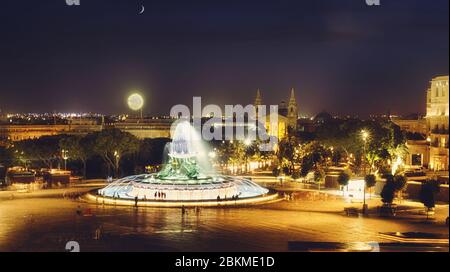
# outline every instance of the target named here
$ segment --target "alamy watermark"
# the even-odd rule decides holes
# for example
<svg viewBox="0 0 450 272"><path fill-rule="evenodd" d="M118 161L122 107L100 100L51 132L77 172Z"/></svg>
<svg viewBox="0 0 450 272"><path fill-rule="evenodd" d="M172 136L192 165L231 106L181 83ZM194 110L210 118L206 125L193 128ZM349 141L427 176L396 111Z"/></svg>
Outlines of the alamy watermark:
<svg viewBox="0 0 450 272"><path fill-rule="evenodd" d="M171 107L170 117L180 119L172 124L172 132L180 121L192 121L192 125L199 133L205 141L217 140L238 141L253 141L258 140L260 143L258 148L262 151L272 151L278 142L278 105L269 105L269 111L267 111L267 106L263 105L253 106L255 105L225 105L225 112L223 113L221 107L214 104L210 104L202 107L201 102L201 97L193 97L192 113L188 106L180 104ZM202 118L208 116L207 121L202 124ZM267 128L270 130L267 134Z"/></svg>
<svg viewBox="0 0 450 272"><path fill-rule="evenodd" d="M365 0L366 4L366 5L371 6L379 6L381 5L380 0Z"/></svg>
<svg viewBox="0 0 450 272"><path fill-rule="evenodd" d="M80 252L80 246L78 242L76 241L68 241L65 246L66 251L71 252Z"/></svg>
<svg viewBox="0 0 450 272"><path fill-rule="evenodd" d="M65 0L66 4L66 5L71 6L79 6L81 4L80 1L81 0Z"/></svg>

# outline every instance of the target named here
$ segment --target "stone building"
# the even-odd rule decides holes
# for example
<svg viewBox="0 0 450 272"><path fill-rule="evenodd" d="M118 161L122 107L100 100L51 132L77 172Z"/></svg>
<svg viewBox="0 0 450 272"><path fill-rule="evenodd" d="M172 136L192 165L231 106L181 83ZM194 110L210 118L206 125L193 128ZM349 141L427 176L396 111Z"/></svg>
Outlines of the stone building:
<svg viewBox="0 0 450 272"><path fill-rule="evenodd" d="M448 143L449 137L449 76L440 76L432 79L430 83L430 87L427 91L427 108L426 112L427 134L427 138L430 144L429 156L430 156L429 168L437 171L444 170L448 170L449 158L449 147Z"/></svg>
<svg viewBox="0 0 450 272"><path fill-rule="evenodd" d="M409 153L405 161L406 165L412 167L426 167L431 170L438 171L448 171L449 157L448 141L449 139L449 76L441 76L431 79L430 86L426 92L426 114L425 118L410 119L406 118L400 119L393 119L392 121L401 127L404 131L416 134L407 140L407 145Z"/></svg>

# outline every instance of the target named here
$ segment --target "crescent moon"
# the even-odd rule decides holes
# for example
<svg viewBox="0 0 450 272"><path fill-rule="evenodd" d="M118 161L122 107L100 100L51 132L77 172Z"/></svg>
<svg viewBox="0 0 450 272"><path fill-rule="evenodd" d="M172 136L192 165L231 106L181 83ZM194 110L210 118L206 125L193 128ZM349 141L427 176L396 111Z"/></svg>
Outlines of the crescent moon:
<svg viewBox="0 0 450 272"><path fill-rule="evenodd" d="M141 11L137 14L143 14L145 10L145 9L144 5L140 6L142 7Z"/></svg>

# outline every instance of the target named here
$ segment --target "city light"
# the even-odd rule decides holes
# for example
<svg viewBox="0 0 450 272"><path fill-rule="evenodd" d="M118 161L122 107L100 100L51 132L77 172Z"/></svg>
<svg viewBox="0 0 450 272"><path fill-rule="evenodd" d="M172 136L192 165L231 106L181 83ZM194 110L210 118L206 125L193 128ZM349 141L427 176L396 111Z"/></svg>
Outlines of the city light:
<svg viewBox="0 0 450 272"><path fill-rule="evenodd" d="M250 146L252 142L251 140L247 138L247 139L244 140L244 143L246 146Z"/></svg>
<svg viewBox="0 0 450 272"><path fill-rule="evenodd" d="M361 136L364 142L366 142L370 135L368 131L366 130L362 130L361 132Z"/></svg>

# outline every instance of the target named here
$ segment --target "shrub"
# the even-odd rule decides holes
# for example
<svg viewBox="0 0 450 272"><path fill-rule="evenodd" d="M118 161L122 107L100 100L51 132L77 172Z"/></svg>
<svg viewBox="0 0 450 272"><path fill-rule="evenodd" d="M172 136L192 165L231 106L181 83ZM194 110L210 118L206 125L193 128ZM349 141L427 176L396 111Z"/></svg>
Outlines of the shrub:
<svg viewBox="0 0 450 272"><path fill-rule="evenodd" d="M386 204L392 204L395 194L395 190L394 186L392 182L386 182L386 183L383 188L380 195L382 198L382 202Z"/></svg>
<svg viewBox="0 0 450 272"><path fill-rule="evenodd" d="M337 182L342 186L347 186L349 182L350 178L350 176L347 172L343 172L339 174Z"/></svg>
<svg viewBox="0 0 450 272"><path fill-rule="evenodd" d="M300 178L300 176L301 176L299 171L294 171L292 175L292 178L295 179L295 180Z"/></svg>
<svg viewBox="0 0 450 272"><path fill-rule="evenodd" d="M407 184L407 178L405 176L401 175L395 175L393 178L394 190L397 191L401 191L405 189Z"/></svg>
<svg viewBox="0 0 450 272"><path fill-rule="evenodd" d="M280 174L280 169L278 168L273 168L272 172L273 176L278 177Z"/></svg>
<svg viewBox="0 0 450 272"><path fill-rule="evenodd" d="M369 188L374 187L376 183L376 179L375 175L371 174L367 175L366 175L364 180L365 180L366 187Z"/></svg>
<svg viewBox="0 0 450 272"><path fill-rule="evenodd" d="M314 179L316 182L320 182L324 177L325 176L325 172L321 169L316 169L314 172Z"/></svg>
<svg viewBox="0 0 450 272"><path fill-rule="evenodd" d="M436 180L428 180L422 184L419 197L420 197L420 201L424 204L424 206L430 209L435 207L435 195L439 192L440 188L440 182Z"/></svg>

